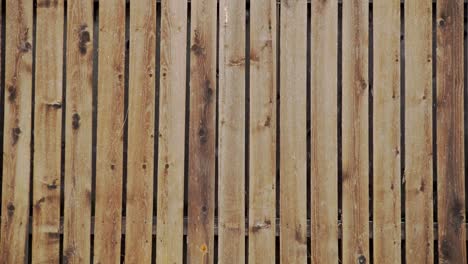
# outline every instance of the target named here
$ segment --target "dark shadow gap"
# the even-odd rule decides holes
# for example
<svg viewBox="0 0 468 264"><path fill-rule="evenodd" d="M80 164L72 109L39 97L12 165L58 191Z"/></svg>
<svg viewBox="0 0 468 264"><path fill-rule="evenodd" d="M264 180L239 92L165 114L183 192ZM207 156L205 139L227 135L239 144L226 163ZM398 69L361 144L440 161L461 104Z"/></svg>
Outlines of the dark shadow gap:
<svg viewBox="0 0 468 264"><path fill-rule="evenodd" d="M368 32L369 36L368 63L368 76L369 90L368 94L369 98L369 105L368 103L369 111L368 116L369 128L368 126L369 139L368 143L369 149L369 221L373 221L373 150L374 152L373 145L373 80L374 82L373 74L373 70L374 58L373 53L374 51L373 46L374 42L373 37L373 5L371 2L369 5L369 19ZM369 241L370 263L374 263L373 258L373 241L371 238ZM370 229L370 233L372 233L372 229Z"/></svg>
<svg viewBox="0 0 468 264"><path fill-rule="evenodd" d="M342 20L342 6L340 3L338 6L338 49L337 56L338 54L337 63L338 67L337 72L337 112L337 132L338 160L337 168L338 173L337 178L338 186L337 191L338 189L338 208L337 217L338 223L342 223L342 189L343 191L342 182L343 177L342 162L342 88L343 83L342 80L342 71L343 73L342 58L343 49L342 44L342 33L343 29ZM338 239L338 262L342 264L343 254L342 243L343 243L342 239Z"/></svg>
<svg viewBox="0 0 468 264"><path fill-rule="evenodd" d="M95 2L93 8L94 25L93 32L93 86L92 119L92 172L91 201L91 223L95 216L96 198L96 156L97 134L97 122L98 86L98 67L99 55L98 51L99 45L99 6L98 2ZM92 235L91 240L90 247L91 245L90 253L91 263L95 262L94 261L94 235Z"/></svg>
<svg viewBox="0 0 468 264"><path fill-rule="evenodd" d="M401 222L405 222L405 195L406 191L405 178L405 116L405 104L406 100L405 93L406 86L405 83L405 75L406 77L405 68L405 29L404 4L401 2L400 9L400 64L400 103L401 101L400 110L400 166L400 183L401 189L400 198L401 196L400 204ZM402 239L401 244L401 260L403 264L406 264L405 243ZM406 230L402 230L402 235L405 235Z"/></svg>
<svg viewBox="0 0 468 264"><path fill-rule="evenodd" d="M311 8L312 4L307 2L307 24L306 28L307 32L306 61L306 114L306 178L306 217L309 221L311 218L311 157L313 155L311 151L311 85L311 40L312 36L311 29L312 31L311 20L312 12ZM307 263L310 264L311 262L311 237L307 235ZM312 228L308 227L307 233L309 233Z"/></svg>
<svg viewBox="0 0 468 264"><path fill-rule="evenodd" d="M183 212L184 218L188 216L188 188L189 166L189 139L190 105L190 57L191 35L191 4L187 3L187 31L186 62L186 82L185 113L185 120L184 159L184 214ZM187 244L187 237L185 234L183 244L183 263L187 264L187 255L188 251Z"/></svg>
<svg viewBox="0 0 468 264"><path fill-rule="evenodd" d="M161 47L160 43L161 35L161 7L162 5L159 1L156 5L156 40L155 61L155 110L155 119L153 136L154 140L153 159L154 164L153 169L153 203L152 222L155 223L157 222L157 213L158 191L158 171L159 163L158 165L159 149L159 112L160 96L159 98L160 90L160 51ZM152 247L155 247L154 255L152 255L152 259L155 261L156 256L157 242L156 235L155 238L152 242Z"/></svg>
<svg viewBox="0 0 468 264"><path fill-rule="evenodd" d="M67 84L66 80L67 76L66 69L67 69L66 65L67 37L67 12L68 6L66 1L63 6L64 7L63 12L64 23L63 26L63 41L62 78L62 97L61 101L62 105L61 114L62 114L61 125L61 156L60 183L60 216L62 220L64 216L64 206L65 172L65 148L66 144L65 140L66 136L66 91ZM64 261L62 257L63 255L63 244L64 236L63 231L60 235L59 248L59 264L63 264Z"/></svg>

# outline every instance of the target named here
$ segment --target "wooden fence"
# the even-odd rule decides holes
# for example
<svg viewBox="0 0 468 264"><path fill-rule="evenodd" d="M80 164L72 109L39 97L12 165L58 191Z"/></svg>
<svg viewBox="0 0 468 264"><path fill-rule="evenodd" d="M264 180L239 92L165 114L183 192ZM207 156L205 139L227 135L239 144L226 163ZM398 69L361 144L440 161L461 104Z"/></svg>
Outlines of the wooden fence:
<svg viewBox="0 0 468 264"><path fill-rule="evenodd" d="M465 174L467 73L466 4L463 0L208 0L3 0L0 6L1 41L0 146L2 150L1 191L0 263L225 263L467 263Z"/></svg>

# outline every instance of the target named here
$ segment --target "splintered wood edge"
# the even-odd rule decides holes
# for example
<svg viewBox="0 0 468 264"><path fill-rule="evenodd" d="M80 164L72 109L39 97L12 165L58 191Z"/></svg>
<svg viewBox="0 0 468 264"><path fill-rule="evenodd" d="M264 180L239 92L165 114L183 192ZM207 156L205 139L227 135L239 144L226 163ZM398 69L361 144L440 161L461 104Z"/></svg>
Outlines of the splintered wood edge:
<svg viewBox="0 0 468 264"><path fill-rule="evenodd" d="M433 223L434 228L433 230L434 234L434 240L438 240L438 223ZM121 234L125 235L126 218L122 216ZM401 239L405 241L405 222L401 222L401 235L402 233ZM338 221L338 238L341 239L342 237L342 221ZM156 218L154 215L153 219L152 230L152 234L156 236L156 228L157 224L156 222ZM373 221L369 221L369 236L372 240L373 236ZM278 217L276 220L276 236L279 236L280 232L280 221ZM184 219L184 235L187 235L188 218L186 216ZM95 228L95 219L96 218L92 217L91 222L91 234L94 234ZM63 225L64 221L62 216L61 218L60 223L60 228L58 234L63 234L63 230L64 226ZM215 235L218 235L218 218L215 218L215 222L214 231ZM248 218L245 221L245 236L249 235ZM307 223L307 237L311 237L310 230L310 221L308 218ZM29 233L31 234L32 228L32 217L30 217L28 224L29 229ZM465 223L466 228L468 229L468 223ZM465 239L468 240L468 231Z"/></svg>

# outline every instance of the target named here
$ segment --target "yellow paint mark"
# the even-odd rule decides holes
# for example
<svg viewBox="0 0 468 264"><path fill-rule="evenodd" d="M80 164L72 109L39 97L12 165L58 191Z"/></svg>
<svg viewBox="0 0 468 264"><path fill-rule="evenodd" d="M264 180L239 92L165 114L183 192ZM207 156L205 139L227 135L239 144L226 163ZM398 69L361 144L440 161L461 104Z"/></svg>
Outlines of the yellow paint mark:
<svg viewBox="0 0 468 264"><path fill-rule="evenodd" d="M207 253L207 249L208 249L206 244L202 244L200 248L201 252L205 254Z"/></svg>

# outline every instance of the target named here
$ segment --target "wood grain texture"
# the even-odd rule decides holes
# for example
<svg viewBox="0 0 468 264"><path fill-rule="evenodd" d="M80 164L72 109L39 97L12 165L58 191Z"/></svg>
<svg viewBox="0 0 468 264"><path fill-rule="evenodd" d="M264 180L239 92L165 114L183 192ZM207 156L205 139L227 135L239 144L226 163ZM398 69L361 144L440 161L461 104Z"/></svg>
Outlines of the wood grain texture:
<svg viewBox="0 0 468 264"><path fill-rule="evenodd" d="M373 144L374 154L373 165L374 169L373 180L374 244L374 262L379 263L401 263L401 197L400 162L401 158L400 133L401 128L400 121L400 12L400 0L374 0L374 62L373 123Z"/></svg>
<svg viewBox="0 0 468 264"><path fill-rule="evenodd" d="M463 49L463 24L464 10L462 1L439 0L436 7L437 17L437 53L437 74L436 112L437 122L437 190L439 255L439 263L467 263L465 239L465 206L464 151L464 84Z"/></svg>
<svg viewBox="0 0 468 264"><path fill-rule="evenodd" d="M312 263L338 263L338 144L338 140L337 73L338 67L337 63L338 55L338 5L336 1L313 1L312 6L311 67L311 154L311 241Z"/></svg>
<svg viewBox="0 0 468 264"><path fill-rule="evenodd" d="M52 3L42 0L38 0L36 14L36 55L35 74L34 135L33 198L32 255L32 263L59 263L60 255L59 249L60 237L59 233L60 223L60 202L61 168L62 96L63 82L63 53L64 9L63 0Z"/></svg>
<svg viewBox="0 0 468 264"><path fill-rule="evenodd" d="M151 0L132 2L130 6L130 33L129 78L128 137L126 216L127 216L125 246L125 263L151 263L152 245L153 201L154 143L155 115L155 77L156 39L156 2Z"/></svg>
<svg viewBox="0 0 468 264"><path fill-rule="evenodd" d="M99 263L120 263L121 233L123 162L123 147L124 123L128 113L124 113L124 69L125 47L125 0L104 0L99 2L99 38L98 89L97 132L96 191L96 219L94 247L94 262Z"/></svg>
<svg viewBox="0 0 468 264"><path fill-rule="evenodd" d="M72 1L67 4L67 21L66 92L65 143L64 212L64 226L63 259L65 263L82 263L90 261L91 213L92 152L92 128L93 92L93 0L84 0L82 1Z"/></svg>
<svg viewBox="0 0 468 264"><path fill-rule="evenodd" d="M219 234L218 255L219 263L245 263L245 133L245 74L246 66L246 0L221 0L219 4L220 19L219 26L219 111L218 162L219 184L218 188L219 214Z"/></svg>
<svg viewBox="0 0 468 264"><path fill-rule="evenodd" d="M0 263L21 263L25 261L28 229L30 180L31 166L30 168L31 149L32 87L33 10L33 0L6 0L5 63L5 83L3 164L2 193L2 214L0 248Z"/></svg>
<svg viewBox="0 0 468 264"><path fill-rule="evenodd" d="M276 226L276 130L276 108L277 76L276 72L277 66L277 13L276 0L257 0L250 2L250 98L249 155L249 240L248 259L249 263L274 263L276 254L275 242Z"/></svg>
<svg viewBox="0 0 468 264"><path fill-rule="evenodd" d="M216 137L215 133L216 81L216 52L217 0L193 0L191 4L191 31L190 64L190 101L189 148L188 213L188 236L187 259L189 263L213 263L214 258L214 237L215 161L215 145Z"/></svg>
<svg viewBox="0 0 468 264"><path fill-rule="evenodd" d="M368 28L369 14L368 2L364 0L352 0L343 4L343 54L342 61L343 65L342 112L342 190L343 251L343 263L353 263L366 262L370 261L369 250L369 192L368 188L369 182L369 116L368 54L369 36Z"/></svg>
<svg viewBox="0 0 468 264"><path fill-rule="evenodd" d="M159 148L158 171L157 242L156 263L182 263L183 259L184 205L184 177L185 135L186 77L187 55L186 51L187 43L187 2L183 0L164 0L161 5L161 59L159 117Z"/></svg>
<svg viewBox="0 0 468 264"><path fill-rule="evenodd" d="M405 67L406 71L405 80L405 172L406 184L405 188L406 258L407 263L423 263L432 264L434 260L433 209L433 150L432 145L433 139L432 128L432 5L429 1L421 0L419 1L406 1L405 6Z"/></svg>
<svg viewBox="0 0 468 264"><path fill-rule="evenodd" d="M281 63L280 70L280 220L281 224L280 231L280 263L306 263L307 257L306 221L307 177L306 168L307 158L306 137L306 95L307 53L307 5L306 0L289 0L281 2L280 27L280 59Z"/></svg>

